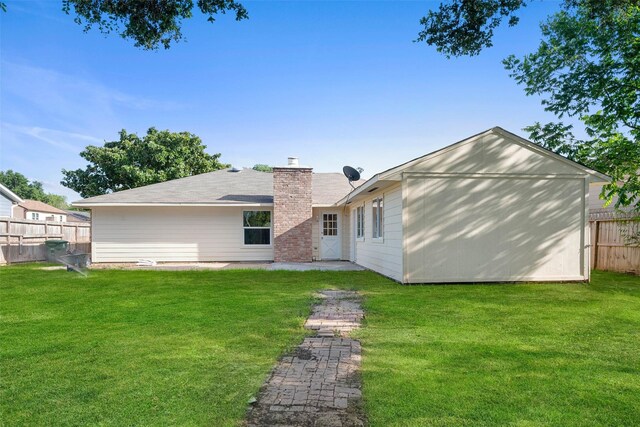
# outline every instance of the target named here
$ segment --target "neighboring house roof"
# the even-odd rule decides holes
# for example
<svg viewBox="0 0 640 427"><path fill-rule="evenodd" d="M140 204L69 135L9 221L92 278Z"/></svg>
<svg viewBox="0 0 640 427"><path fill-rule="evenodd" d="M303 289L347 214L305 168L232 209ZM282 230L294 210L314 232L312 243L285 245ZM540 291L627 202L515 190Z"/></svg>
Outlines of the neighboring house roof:
<svg viewBox="0 0 640 427"><path fill-rule="evenodd" d="M527 140L500 127L497 126L477 134L440 149L391 168L375 175L357 188L348 198L354 197L365 191L372 191L371 189L378 186L380 182L397 180L401 177L402 172L414 165L420 163L447 152L455 149L464 144L472 143L487 135L492 134L499 135L526 147L535 152L547 156L564 163L578 170L582 173L593 176L593 182L606 182L610 181L610 177L602 173L589 168L555 153L539 145ZM346 195L337 204L341 204L347 201Z"/></svg>
<svg viewBox="0 0 640 427"><path fill-rule="evenodd" d="M0 193L2 194L8 199L14 202L19 203L23 202L23 198L22 200L21 198L6 187L4 185L0 184Z"/></svg>
<svg viewBox="0 0 640 427"><path fill-rule="evenodd" d="M90 212L88 211L78 211L66 210L67 218L68 221L73 222L87 222L91 220Z"/></svg>
<svg viewBox="0 0 640 427"><path fill-rule="evenodd" d="M32 200L24 200L18 205L28 211L34 211L47 213L67 215L65 211L52 206L40 201Z"/></svg>
<svg viewBox="0 0 640 427"><path fill-rule="evenodd" d="M273 174L246 168L239 171L232 169L225 169L131 189L85 199L72 203L76 206L165 205L269 205L273 203ZM332 205L348 193L351 189L348 180L341 173L312 173L312 203L317 206Z"/></svg>

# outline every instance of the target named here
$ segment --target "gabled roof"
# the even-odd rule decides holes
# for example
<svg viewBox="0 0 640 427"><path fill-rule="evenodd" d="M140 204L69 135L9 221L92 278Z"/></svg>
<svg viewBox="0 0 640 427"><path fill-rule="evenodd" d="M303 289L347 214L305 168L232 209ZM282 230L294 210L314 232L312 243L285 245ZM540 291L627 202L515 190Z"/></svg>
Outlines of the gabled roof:
<svg viewBox="0 0 640 427"><path fill-rule="evenodd" d="M592 176L596 182L606 182L611 180L609 176L568 159L504 129L497 126L457 142L445 147L386 170L375 175L360 186L355 191L349 195L350 199L366 191L378 186L387 181L396 181L401 179L401 173L413 166L457 148L462 145L472 143L479 140L483 137L490 134L500 135L537 153L554 159L563 163L573 168L578 172ZM338 202L338 205L346 202L349 198L345 197Z"/></svg>
<svg viewBox="0 0 640 427"><path fill-rule="evenodd" d="M14 202L19 203L23 201L21 198L6 187L4 185L0 184L0 193L2 194L8 199Z"/></svg>
<svg viewBox="0 0 640 427"><path fill-rule="evenodd" d="M25 200L18 205L28 211L33 211L49 213L67 215L65 211L52 206L40 201L34 200Z"/></svg>
<svg viewBox="0 0 640 427"><path fill-rule="evenodd" d="M131 189L85 199L72 203L80 207L99 206L109 206L184 205L273 205L273 174L246 168L239 171L232 169L225 169ZM312 173L312 201L314 205L321 206L333 205L351 190L347 179L341 173Z"/></svg>

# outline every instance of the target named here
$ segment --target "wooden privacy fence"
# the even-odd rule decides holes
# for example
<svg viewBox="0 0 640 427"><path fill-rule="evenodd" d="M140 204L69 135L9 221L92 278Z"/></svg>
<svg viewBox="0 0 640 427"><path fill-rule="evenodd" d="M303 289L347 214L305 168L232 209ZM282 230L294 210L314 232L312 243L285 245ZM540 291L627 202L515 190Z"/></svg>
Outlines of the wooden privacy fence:
<svg viewBox="0 0 640 427"><path fill-rule="evenodd" d="M11 218L0 218L0 264L36 261L46 260L46 253L45 240L60 239L69 241L69 248L75 252L90 253L91 249L91 223L42 221Z"/></svg>
<svg viewBox="0 0 640 427"><path fill-rule="evenodd" d="M591 248L591 269L614 271L618 272L640 274L640 242L638 238L640 234L640 219L637 213L621 213L604 210L590 212Z"/></svg>

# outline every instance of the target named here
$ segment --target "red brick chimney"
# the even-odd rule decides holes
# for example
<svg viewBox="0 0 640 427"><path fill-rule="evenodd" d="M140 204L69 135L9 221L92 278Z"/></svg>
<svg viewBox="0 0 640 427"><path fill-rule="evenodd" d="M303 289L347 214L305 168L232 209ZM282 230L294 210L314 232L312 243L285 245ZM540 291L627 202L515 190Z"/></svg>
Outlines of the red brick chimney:
<svg viewBox="0 0 640 427"><path fill-rule="evenodd" d="M287 167L273 167L274 221L274 262L312 262L312 168L299 166L297 157L289 157Z"/></svg>

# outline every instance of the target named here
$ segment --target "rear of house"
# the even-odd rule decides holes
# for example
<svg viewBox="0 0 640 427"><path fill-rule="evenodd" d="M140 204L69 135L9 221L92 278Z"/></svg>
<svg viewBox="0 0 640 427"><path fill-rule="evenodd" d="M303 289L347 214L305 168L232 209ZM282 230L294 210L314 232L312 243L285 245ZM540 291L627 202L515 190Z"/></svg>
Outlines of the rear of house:
<svg viewBox="0 0 640 427"><path fill-rule="evenodd" d="M161 262L175 261L190 262L229 261L281 261L304 262L321 259L343 259L343 228L348 225L340 221L341 208L335 203L352 189L343 175L338 173L315 174L310 168L298 166L295 159L291 159L291 164L268 173L247 169L227 169L91 198L75 203L76 206L90 208L92 212L92 262L97 263L134 262L140 259L150 259ZM326 225L326 238L319 228L322 224Z"/></svg>
<svg viewBox="0 0 640 427"><path fill-rule="evenodd" d="M349 260L403 283L435 283L501 281L569 281L589 279L587 214L589 207L589 183L607 180L606 176L579 165L499 128L493 129L378 174L352 191L342 174L317 174L293 160L285 167L274 168L273 174L246 169L229 169L87 199L75 204L92 210L93 235L92 256L94 262L133 262L139 259L162 261L251 261L304 262L333 259Z"/></svg>

